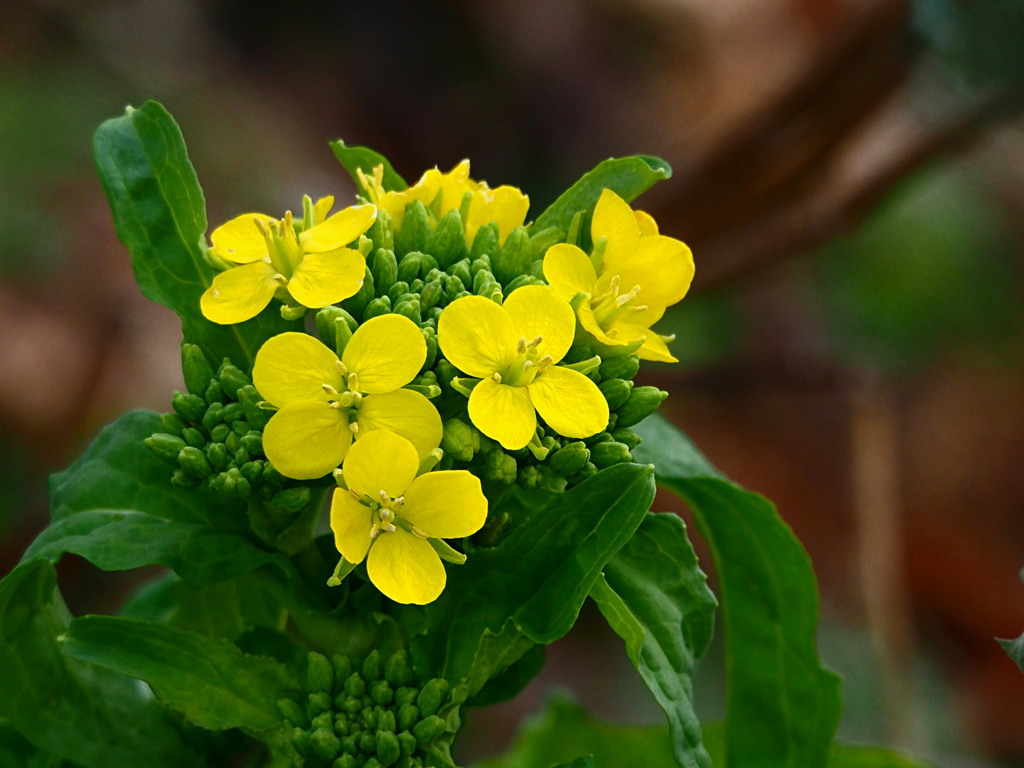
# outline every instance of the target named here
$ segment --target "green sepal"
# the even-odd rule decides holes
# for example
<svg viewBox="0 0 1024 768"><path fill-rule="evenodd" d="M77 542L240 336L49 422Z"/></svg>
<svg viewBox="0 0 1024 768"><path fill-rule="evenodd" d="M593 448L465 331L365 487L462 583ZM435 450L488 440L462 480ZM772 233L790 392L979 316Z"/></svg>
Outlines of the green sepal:
<svg viewBox="0 0 1024 768"><path fill-rule="evenodd" d="M405 211L401 228L395 233L395 255L401 257L412 251L424 251L427 237L431 230L429 213L421 201L416 200L407 205Z"/></svg>
<svg viewBox="0 0 1024 768"><path fill-rule="evenodd" d="M398 264L394 251L378 248L373 254L370 261L376 293L386 293L398 279Z"/></svg>
<svg viewBox="0 0 1024 768"><path fill-rule="evenodd" d="M613 411L617 409L626 402L633 387L633 381L619 378L613 378L604 380L598 385L608 404L609 409Z"/></svg>
<svg viewBox="0 0 1024 768"><path fill-rule="evenodd" d="M599 371L601 380L616 379L632 380L640 369L640 361L638 355L624 355L603 355Z"/></svg>
<svg viewBox="0 0 1024 768"><path fill-rule="evenodd" d="M478 259L483 256L488 256L497 253L499 248L499 229L497 223L492 221L479 228L475 236L470 252L469 257L471 261Z"/></svg>
<svg viewBox="0 0 1024 768"><path fill-rule="evenodd" d="M424 250L435 258L440 269L444 269L465 257L468 253L463 224L459 211L453 209L440 219L425 241Z"/></svg>
<svg viewBox="0 0 1024 768"><path fill-rule="evenodd" d="M521 226L513 230L506 238L497 253L492 256L492 262L494 275L501 284L506 285L514 279L528 273L534 259L534 253L527 229Z"/></svg>
<svg viewBox="0 0 1024 768"><path fill-rule="evenodd" d="M194 395L203 396L208 388L214 376L213 368L200 347L194 344L183 342L181 346L182 369L186 388Z"/></svg>
<svg viewBox="0 0 1024 768"><path fill-rule="evenodd" d="M409 283L416 279L421 273L421 269L424 259L424 254L419 251L410 251L403 255L398 262L398 266L397 279Z"/></svg>
<svg viewBox="0 0 1024 768"><path fill-rule="evenodd" d="M428 538L428 542L440 558L445 561L458 565L463 565L466 561L466 555L456 550L449 545L442 539L432 538Z"/></svg>
<svg viewBox="0 0 1024 768"><path fill-rule="evenodd" d="M639 423L653 413L669 393L652 386L633 387L626 401L617 411L616 427L630 427Z"/></svg>
<svg viewBox="0 0 1024 768"><path fill-rule="evenodd" d="M374 168L379 165L383 166L383 176L382 183L385 191L402 191L408 188L408 184L394 169L388 159L381 154L367 147L361 146L347 146L342 139L338 139L329 143L334 155L350 175L364 197L371 199L367 190L363 187L356 171L360 170L365 174L372 177Z"/></svg>

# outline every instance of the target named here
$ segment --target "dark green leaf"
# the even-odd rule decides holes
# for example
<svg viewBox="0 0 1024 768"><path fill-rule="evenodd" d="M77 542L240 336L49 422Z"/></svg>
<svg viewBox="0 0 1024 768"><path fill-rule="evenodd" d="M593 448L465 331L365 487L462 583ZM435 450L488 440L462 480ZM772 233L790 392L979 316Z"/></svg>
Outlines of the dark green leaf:
<svg viewBox="0 0 1024 768"><path fill-rule="evenodd" d="M693 707L692 675L696 661L704 654L711 640L716 599L707 586L681 519L673 515L648 515L636 534L605 567L604 579L597 582L591 594L611 626L626 642L627 654L667 716L678 765L684 768L710 768L709 758L701 742L700 725Z"/></svg>
<svg viewBox="0 0 1024 768"><path fill-rule="evenodd" d="M58 641L72 619L57 590L55 570L51 564L39 561L18 566L0 584L0 667L3 671L3 684L0 688L0 718L39 748L89 768L108 768L115 765L179 766L189 768L203 763L181 740L180 735L166 719L163 710L130 679L119 674L62 656ZM51 763L40 757L39 768Z"/></svg>
<svg viewBox="0 0 1024 768"><path fill-rule="evenodd" d="M489 680L480 691L467 702L468 706L484 707L509 700L520 694L533 679L543 669L546 658L546 648L542 645L531 645L527 651L514 663L499 675Z"/></svg>
<svg viewBox="0 0 1024 768"><path fill-rule="evenodd" d="M815 648L818 607L816 581L806 552L770 502L719 477L706 475L706 461L678 431L667 429L664 421L649 420L638 427L645 441L633 451L638 460L662 461L658 480L687 502L712 553L719 584L725 633L728 704L726 735L729 768L753 766L807 768L824 767L840 711L838 676L822 667Z"/></svg>
<svg viewBox="0 0 1024 768"><path fill-rule="evenodd" d="M656 157L638 155L622 158L608 158L583 176L552 203L533 223L532 229L539 232L549 226L566 231L575 214L580 211L592 212L604 188L609 188L629 203L659 181L670 178L672 169L666 162Z"/></svg>
<svg viewBox="0 0 1024 768"><path fill-rule="evenodd" d="M103 122L94 138L94 159L113 214L117 234L130 251L136 278L145 296L175 311L182 319L184 339L199 344L216 366L224 356L250 371L257 349L269 336L299 327L282 319L275 303L254 319L238 325L224 326L208 322L200 313L199 298L212 281L214 271L205 255L206 212L203 194L188 156L181 133L170 114L159 104L150 100L138 109L129 107L124 116Z"/></svg>
<svg viewBox="0 0 1024 768"><path fill-rule="evenodd" d="M577 703L562 696L550 698L541 713L528 720L520 730L512 747L505 755L480 761L473 768L536 768L579 759L579 755L593 755L594 764L603 768L674 768L671 739L663 726L646 727L605 724L594 719Z"/></svg>
<svg viewBox="0 0 1024 768"><path fill-rule="evenodd" d="M997 639L997 641L1017 665L1024 671L1024 635L1019 636L1016 640Z"/></svg>
<svg viewBox="0 0 1024 768"><path fill-rule="evenodd" d="M396 172L386 157L369 148L360 146L347 146L342 139L330 142L330 146L338 160L349 173L363 195L367 197L367 190L362 186L356 170L361 170L365 175L372 176L374 168L383 165L383 186L386 191L404 191L408 186L404 179Z"/></svg>
<svg viewBox="0 0 1024 768"><path fill-rule="evenodd" d="M475 694L489 678L501 673L535 643L547 644L564 635L574 623L585 598L608 560L622 547L638 527L653 500L654 486L651 469L633 464L621 464L598 473L567 493L552 496L551 502L525 520L495 549L473 551L465 565L450 570L449 583L440 599L427 608L431 627L427 635L433 667L457 686L463 684L467 695Z"/></svg>
<svg viewBox="0 0 1024 768"><path fill-rule="evenodd" d="M249 541L238 528L233 530L232 522L240 511L226 509L212 493L182 489L170 484L170 467L150 452L141 441L159 428L160 420L156 412L132 411L102 430L83 456L68 469L52 477L50 487L53 522L26 551L23 560L46 559L55 562L66 552L78 554L104 570L125 570L152 564L166 565L191 582L209 583L245 573L267 564L275 564L292 577L295 569L287 558L264 550Z"/></svg>
<svg viewBox="0 0 1024 768"><path fill-rule="evenodd" d="M278 727L282 719L275 702L298 687L294 671L267 657L245 655L232 643L177 629L161 624L107 616L87 616L74 620L63 639L63 654L72 658L90 662L145 681L165 704L203 728L218 730L238 727L253 731L265 731Z"/></svg>

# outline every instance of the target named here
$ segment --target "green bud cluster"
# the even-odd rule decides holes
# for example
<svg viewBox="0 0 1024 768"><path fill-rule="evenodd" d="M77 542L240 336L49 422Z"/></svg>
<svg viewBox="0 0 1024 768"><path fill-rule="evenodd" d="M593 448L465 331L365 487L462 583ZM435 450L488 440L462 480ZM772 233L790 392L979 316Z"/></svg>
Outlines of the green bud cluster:
<svg viewBox="0 0 1024 768"><path fill-rule="evenodd" d="M271 414L259 406L262 399L246 374L226 358L215 372L201 349L195 344L182 343L182 365L187 392L176 392L172 399L172 412L161 415L162 429L145 440L146 447L176 468L171 481L180 487L195 488L204 484L227 501L245 501L255 493L271 510L285 516L296 514L310 501L310 489L284 477L266 460L262 444L262 432Z"/></svg>
<svg viewBox="0 0 1024 768"><path fill-rule="evenodd" d="M457 707L452 706L448 681L439 678L416 684L406 651L398 651L384 659L375 649L357 666L345 655L335 655L330 659L316 652L309 652L306 689L298 699L282 699L277 702L281 714L292 727L292 746L306 768L417 768L451 764L448 748L458 722Z"/></svg>

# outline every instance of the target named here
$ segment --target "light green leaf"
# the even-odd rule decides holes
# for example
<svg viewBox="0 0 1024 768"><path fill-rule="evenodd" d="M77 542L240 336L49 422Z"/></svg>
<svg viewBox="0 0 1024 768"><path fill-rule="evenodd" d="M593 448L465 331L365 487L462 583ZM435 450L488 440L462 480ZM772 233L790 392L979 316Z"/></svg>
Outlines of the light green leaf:
<svg viewBox="0 0 1024 768"><path fill-rule="evenodd" d="M649 419L637 428L645 441L633 451L637 460L660 461L658 481L687 502L711 551L719 584L725 636L728 703L726 733L728 768L813 768L824 766L840 712L839 677L822 667L814 644L819 610L816 582L808 556L788 526L779 517L773 505L764 498L744 490L717 475L707 474L707 463L688 439L659 419Z"/></svg>
<svg viewBox="0 0 1024 768"><path fill-rule="evenodd" d="M671 178L671 167L662 159L644 155L637 155L623 158L609 158L584 175L552 203L533 223L532 230L538 232L551 226L566 232L576 213L580 211L591 213L604 188L610 189L628 202L632 201L659 181Z"/></svg>
<svg viewBox="0 0 1024 768"><path fill-rule="evenodd" d="M266 656L247 656L229 641L217 640L162 624L108 616L87 616L73 620L61 646L66 656L96 664L145 681L161 701L200 727L213 730L241 728L251 732L268 731L279 726L282 720L275 701L299 688L294 671Z"/></svg>
<svg viewBox="0 0 1024 768"><path fill-rule="evenodd" d="M294 567L286 557L261 549L244 535L244 512L226 508L212 493L178 488L170 483L170 467L144 447L143 439L159 429L160 417L154 412L134 411L103 429L81 458L68 469L51 477L50 489L53 523L39 535L23 556L23 562L44 558L54 563L65 553L79 554L103 570L126 570L153 564L167 565L188 581L210 583L245 573L267 564L274 564L294 579Z"/></svg>
<svg viewBox="0 0 1024 768"><path fill-rule="evenodd" d="M1014 640L998 639L996 640L1016 664L1024 671L1024 634Z"/></svg>
<svg viewBox="0 0 1024 768"><path fill-rule="evenodd" d="M590 594L614 630L625 640L627 654L667 716L677 763L683 768L710 768L710 760L701 742L700 725L693 707L692 676L696 662L705 652L712 637L714 612L717 602L707 585L681 519L674 515L649 513L637 533L606 566L604 577L596 583Z"/></svg>
<svg viewBox="0 0 1024 768"><path fill-rule="evenodd" d="M363 146L347 146L342 139L330 142L330 146L337 159L349 173L363 195L369 197L358 176L357 170L361 170L365 174L372 177L374 168L379 165L383 165L383 186L386 191L403 191L409 187L403 178L396 172L387 158L373 150Z"/></svg>
<svg viewBox="0 0 1024 768"><path fill-rule="evenodd" d="M215 272L205 256L206 211L203 195L186 150L182 134L170 114L157 102L148 101L139 109L128 107L124 116L103 122L94 137L94 159L113 214L117 235L129 249L137 281L145 296L175 311L182 319L184 339L199 344L215 366L226 356L246 371L250 370L257 350L269 336L299 327L297 323L283 321L275 302L257 317L239 325L225 326L209 323L200 313L199 298L211 283Z"/></svg>
<svg viewBox="0 0 1024 768"><path fill-rule="evenodd" d="M72 618L56 588L56 572L50 563L39 561L19 566L0 582L0 664L4 681L0 689L0 722L6 722L36 747L87 768L107 768L114 765L194 768L205 763L184 742L159 705L130 679L119 674L62 656L57 638L66 630ZM33 765L54 765L44 753Z"/></svg>

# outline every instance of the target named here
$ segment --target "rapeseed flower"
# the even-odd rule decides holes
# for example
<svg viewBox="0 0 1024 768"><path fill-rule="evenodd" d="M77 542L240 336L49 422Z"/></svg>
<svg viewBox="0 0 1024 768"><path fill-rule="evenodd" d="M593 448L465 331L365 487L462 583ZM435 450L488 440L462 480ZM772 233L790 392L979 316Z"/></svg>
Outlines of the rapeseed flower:
<svg viewBox="0 0 1024 768"><path fill-rule="evenodd" d="M298 227L289 211L280 221L258 213L243 214L218 227L211 235L213 257L234 265L215 276L211 285L201 298L201 309L207 319L220 324L240 323L259 314L275 297L302 307L321 308L354 295L361 287L365 273L365 259L359 251L346 247L369 229L378 214L373 205L352 206L326 218L326 213L333 204L333 197L325 197L313 205L307 196L304 202L305 216Z"/></svg>
<svg viewBox="0 0 1024 768"><path fill-rule="evenodd" d="M575 370L557 365L572 345L576 325L573 309L548 286L526 286L513 291L502 305L480 296L467 296L450 303L439 316L438 343L444 355L454 366L470 376L479 378L469 397L468 410L470 419L481 432L511 451L525 447L535 435L537 412L555 432L568 437L581 438L596 434L606 427L610 416L607 402L593 381Z"/></svg>
<svg viewBox="0 0 1024 768"><path fill-rule="evenodd" d="M314 337L293 331L272 337L259 349L253 371L253 382L263 398L279 408L266 425L262 441L267 458L280 473L296 479L315 479L339 466L354 440L373 430L390 429L410 441L422 456L439 445L443 426L437 411L424 395L403 388L416 376L426 359L426 345L421 331L410 319L396 314L383 314L364 323L352 335L340 357Z"/></svg>
<svg viewBox="0 0 1024 768"><path fill-rule="evenodd" d="M355 565L366 559L369 578L382 593L398 603L427 604L441 595L446 582L446 573L437 549L451 551L448 546L431 540L470 536L483 526L487 515L487 501L482 492L479 479L466 470L434 471L416 477L420 462L416 448L407 440L387 430L377 430L366 435L355 443L345 458L341 473L347 487L334 490L330 519L337 549L348 563Z"/></svg>
<svg viewBox="0 0 1024 768"><path fill-rule="evenodd" d="M591 229L594 251L590 257L575 245L563 243L552 246L545 254L543 264L545 278L560 297L568 301L580 293L585 295L577 307L580 325L600 343L609 346L631 345L642 340L638 353L642 359L666 362L677 362L665 343L674 337L663 337L651 330L651 326L662 317L667 307L678 302L686 295L694 274L694 264L690 249L681 241L659 234L653 218L641 211L633 211L627 203L611 190L604 189L594 211Z"/></svg>

